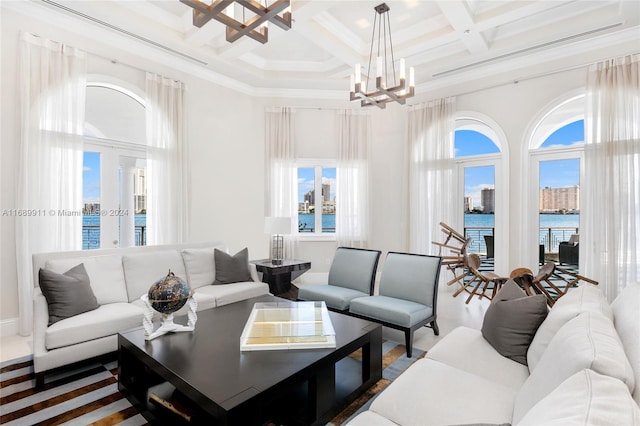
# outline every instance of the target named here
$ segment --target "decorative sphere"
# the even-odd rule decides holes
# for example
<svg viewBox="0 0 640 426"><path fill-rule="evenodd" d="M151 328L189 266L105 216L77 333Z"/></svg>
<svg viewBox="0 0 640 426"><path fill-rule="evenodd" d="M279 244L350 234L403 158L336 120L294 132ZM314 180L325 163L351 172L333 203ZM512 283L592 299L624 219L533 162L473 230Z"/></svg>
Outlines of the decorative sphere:
<svg viewBox="0 0 640 426"><path fill-rule="evenodd" d="M153 309L163 314L170 314L182 308L186 303L190 296L190 289L187 283L181 278L176 276L169 270L167 276L159 280L152 285L148 293L148 300Z"/></svg>

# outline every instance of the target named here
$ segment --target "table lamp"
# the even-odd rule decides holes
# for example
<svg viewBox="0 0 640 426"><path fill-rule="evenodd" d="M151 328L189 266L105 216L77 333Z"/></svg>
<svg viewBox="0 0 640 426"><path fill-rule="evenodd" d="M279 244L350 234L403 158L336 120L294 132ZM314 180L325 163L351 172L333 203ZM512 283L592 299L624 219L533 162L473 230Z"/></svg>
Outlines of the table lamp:
<svg viewBox="0 0 640 426"><path fill-rule="evenodd" d="M275 265L281 265L284 257L284 239L283 235L291 233L291 217L265 217L265 225L264 232L268 234L272 235L271 246L271 262Z"/></svg>

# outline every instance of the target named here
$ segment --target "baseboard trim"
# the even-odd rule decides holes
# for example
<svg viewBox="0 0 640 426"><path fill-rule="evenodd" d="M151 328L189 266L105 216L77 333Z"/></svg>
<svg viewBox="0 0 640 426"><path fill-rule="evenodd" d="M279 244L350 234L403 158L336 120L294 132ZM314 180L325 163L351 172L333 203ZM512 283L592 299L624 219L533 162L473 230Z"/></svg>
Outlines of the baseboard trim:
<svg viewBox="0 0 640 426"><path fill-rule="evenodd" d="M18 326L18 318L9 318L11 319L1 320L0 323L0 337L6 337L16 335L18 334L19 327Z"/></svg>

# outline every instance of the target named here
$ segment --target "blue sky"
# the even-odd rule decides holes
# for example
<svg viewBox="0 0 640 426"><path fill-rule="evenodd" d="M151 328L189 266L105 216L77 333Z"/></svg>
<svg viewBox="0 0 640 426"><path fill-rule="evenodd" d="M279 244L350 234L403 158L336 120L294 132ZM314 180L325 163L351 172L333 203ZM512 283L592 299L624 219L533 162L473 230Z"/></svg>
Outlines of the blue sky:
<svg viewBox="0 0 640 426"><path fill-rule="evenodd" d="M84 152L83 179L83 203L100 203L100 154L96 152Z"/></svg>
<svg viewBox="0 0 640 426"><path fill-rule="evenodd" d="M313 168L298 168L298 202L304 202L304 194L313 189L314 189L315 172ZM323 183L330 183L330 199L335 199L336 179L336 168L323 168L322 175Z"/></svg>

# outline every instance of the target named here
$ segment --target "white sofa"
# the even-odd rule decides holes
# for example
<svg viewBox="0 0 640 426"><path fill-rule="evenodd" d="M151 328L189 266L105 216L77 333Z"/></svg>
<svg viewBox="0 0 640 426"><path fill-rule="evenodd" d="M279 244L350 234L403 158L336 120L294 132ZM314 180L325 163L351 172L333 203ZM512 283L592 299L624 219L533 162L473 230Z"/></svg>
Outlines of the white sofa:
<svg viewBox="0 0 640 426"><path fill-rule="evenodd" d="M170 269L176 275L186 280L194 293L199 311L270 293L268 285L260 282L254 264L249 264L253 281L212 285L215 279L214 248L228 251L222 242L169 245L34 254L32 258L34 282L34 370L36 374L36 386L43 386L45 372L64 365L116 351L118 332L142 325L144 306L139 297L147 293L152 284L166 275ZM90 285L99 305L97 309L58 321L49 326L49 315L47 302L39 287L39 271L41 267L62 274L82 262L90 279ZM184 314L188 311L185 305L176 315Z"/></svg>
<svg viewBox="0 0 640 426"><path fill-rule="evenodd" d="M612 304L607 303L600 290L590 286L581 286L559 299L537 331L527 353L527 366L501 356L483 337L480 330L463 327L456 328L428 351L425 358L416 362L377 397L367 410L348 422L350 426L403 425L458 425L481 424L543 425L601 425L634 426L640 425L640 294L640 282L627 286Z"/></svg>

